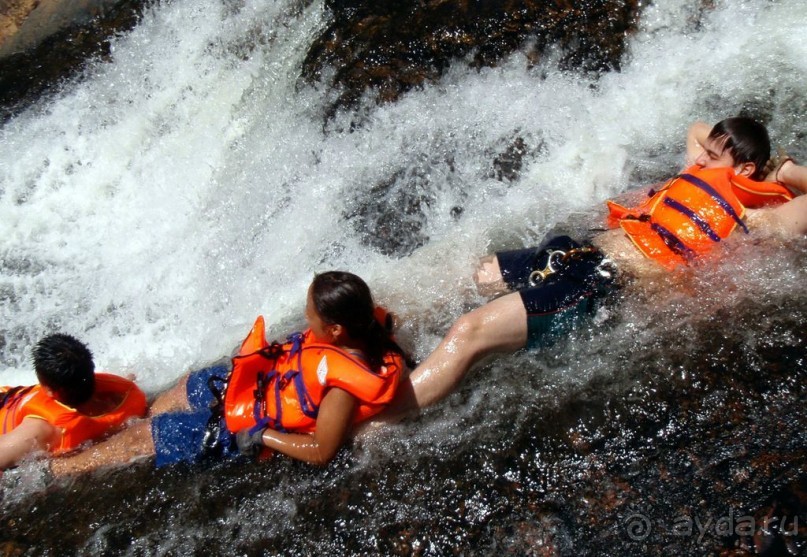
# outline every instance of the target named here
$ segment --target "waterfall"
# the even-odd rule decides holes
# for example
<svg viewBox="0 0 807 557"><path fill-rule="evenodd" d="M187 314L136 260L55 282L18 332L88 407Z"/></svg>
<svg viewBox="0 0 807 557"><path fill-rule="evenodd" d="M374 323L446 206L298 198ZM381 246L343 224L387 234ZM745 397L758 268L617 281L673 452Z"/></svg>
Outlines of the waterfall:
<svg viewBox="0 0 807 557"><path fill-rule="evenodd" d="M404 317L402 344L423 359L457 315L483 302L473 291L471 277L476 258L493 250L534 244L559 225L598 226L604 199L670 175L682 167L685 131L694 120L714 122L744 110L767 122L773 141L801 160L807 159L804 76L807 72L807 4L800 0L722 0L705 9L698 0L659 1L645 8L621 69L596 78L559 68L557 51L535 65L516 52L496 68L470 68L459 59L438 82L411 91L394 104L363 103L359 108L325 116L333 90L300 81L299 70L308 45L327 20L322 1L303 6L297 0L176 0L153 4L133 30L114 39L110 59L91 62L81 77L65 83L57 94L36 101L0 127L0 384L34 383L28 350L38 338L58 330L86 340L100 369L135 375L146 391L155 394L186 372L232 353L258 314L266 315L273 338L301 326L306 289L313 273L335 268L355 272L367 280L379 301ZM383 439L367 453L393 460L415 447L423 457L444 455L445 444L495 442L497 433L533 405L554 405L558 395L619 368L633 343L675 326L705 304L716 309L726 299L679 300L669 294L670 308L654 313L638 302L628 303L610 333L596 334L577 361L563 351L513 356L430 420L402 427L414 440ZM711 277L729 281L740 291L753 287L774 300L802 284L803 251L782 263L776 279L750 272L744 265L767 265L765 258L737 246L739 262L691 279L705 288ZM297 496L330 481L297 471L298 486L275 486L222 520L242 522L264 503L290 521ZM504 377L531 365L544 371L523 381L541 392L535 400L514 393L524 385ZM502 172L496 163L516 146L522 154L515 173ZM490 418L497 405L514 401L523 406L499 418ZM662 362L667 347L655 346ZM613 396L626 397L624 384Z"/></svg>

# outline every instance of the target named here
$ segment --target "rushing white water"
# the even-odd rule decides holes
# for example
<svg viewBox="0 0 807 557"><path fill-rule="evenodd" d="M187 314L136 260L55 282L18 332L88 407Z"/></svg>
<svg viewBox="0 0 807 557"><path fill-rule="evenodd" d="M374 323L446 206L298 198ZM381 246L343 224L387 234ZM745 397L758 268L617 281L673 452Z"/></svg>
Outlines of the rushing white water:
<svg viewBox="0 0 807 557"><path fill-rule="evenodd" d="M111 60L94 64L87 79L66 86L57 97L41 101L2 126L0 139L0 384L33 382L27 349L42 335L61 329L88 342L100 368L135 374L146 389L156 392L187 370L228 354L247 332L256 314L267 314L276 336L301 323L305 289L313 273L333 268L348 269L366 278L380 301L438 331L475 298L469 293L471 264L478 254L535 241L555 224L642 180L662 177L681 165L684 133L692 120L717 121L747 106L769 117L774 142L804 154L807 4L800 0L726 0L703 12L696 0L667 1L647 8L622 69L595 82L559 71L551 59L534 68L518 53L497 69L470 70L459 62L438 84L410 93L394 105L367 106L363 119L344 113L324 125L327 90L298 84L299 69L309 43L327 18L320 3L302 10L294 0L248 0L240 5L214 0L176 0L155 6L133 31L115 40ZM373 186L397 176L420 176L433 200L422 215L427 244L407 257L384 256L368 245L348 215L370 199ZM529 148L522 174L513 182L496 180L491 161L519 136ZM419 356L427 354L438 338L436 332L404 339Z"/></svg>

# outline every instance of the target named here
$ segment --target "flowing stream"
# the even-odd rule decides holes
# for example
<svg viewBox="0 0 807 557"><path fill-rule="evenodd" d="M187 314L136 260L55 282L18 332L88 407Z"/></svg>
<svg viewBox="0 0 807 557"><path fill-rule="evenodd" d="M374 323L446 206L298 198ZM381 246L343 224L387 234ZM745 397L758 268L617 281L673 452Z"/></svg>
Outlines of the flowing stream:
<svg viewBox="0 0 807 557"><path fill-rule="evenodd" d="M28 349L39 337L59 329L86 340L100 368L135 377L153 395L187 372L231 354L259 313L267 316L271 338L301 326L305 292L313 272L346 269L365 277L379 301L402 316L401 343L420 360L427 355L457 316L484 301L473 292L471 276L476 258L493 250L533 244L558 227L580 235L601 225L603 199L671 175L682 166L686 127L696 119L712 122L742 112L765 121L775 142L800 160L807 160L807 4L800 0L670 0L646 6L620 70L596 78L557 68L558 52L536 65L517 52L496 68L470 69L460 60L436 83L411 92L392 105L371 103L325 118L334 92L298 79L306 48L328 19L322 4L283 0L175 0L153 4L136 27L114 40L110 60L91 62L81 78L64 84L59 93L32 103L0 127L0 384L34 383ZM346 554L705 554L723 549L763 547L748 532L715 530L718 518L748 516L759 522L768 508L786 509L806 524L804 494L807 297L803 289L807 247L803 240L729 241L724 256L646 287L628 287L617 304L552 348L493 359L478 367L453 396L416 418L360 434L327 468L315 469L280 458L260 465L232 463L154 471L146 463L43 490L33 463L3 477L3 539L23 555ZM516 145L523 154L511 173L496 163ZM803 553L803 537L787 535L770 543ZM710 529L675 530L688 519L713 520ZM631 531L637 516L648 520L649 533Z"/></svg>

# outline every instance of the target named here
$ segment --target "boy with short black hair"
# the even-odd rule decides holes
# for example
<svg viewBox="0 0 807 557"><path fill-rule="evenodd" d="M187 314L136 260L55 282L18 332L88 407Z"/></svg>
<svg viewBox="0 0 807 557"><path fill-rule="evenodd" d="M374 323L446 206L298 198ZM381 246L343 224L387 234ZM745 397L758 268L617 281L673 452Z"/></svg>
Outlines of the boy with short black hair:
<svg viewBox="0 0 807 557"><path fill-rule="evenodd" d="M145 416L146 400L144 393L130 380L104 373L95 374L92 353L82 342L67 334L54 334L41 339L33 350L33 361L39 384L25 387L0 387L0 471L13 466L32 453L42 451L58 454L75 449L87 441L96 440L119 428L131 418Z"/></svg>

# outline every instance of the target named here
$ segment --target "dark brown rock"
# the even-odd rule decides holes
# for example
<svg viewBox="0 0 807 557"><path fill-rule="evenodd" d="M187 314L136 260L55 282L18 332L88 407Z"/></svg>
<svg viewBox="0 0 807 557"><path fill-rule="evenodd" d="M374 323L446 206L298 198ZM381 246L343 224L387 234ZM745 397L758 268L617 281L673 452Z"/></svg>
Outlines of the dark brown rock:
<svg viewBox="0 0 807 557"><path fill-rule="evenodd" d="M79 75L86 60L94 57L103 58L108 56L110 40L115 34L132 28L139 20L148 0L120 0L112 7L99 11L88 21L80 20L70 23L46 36L39 37L20 52L9 53L5 56L0 56L0 121L7 118L27 103L57 88L62 81ZM15 12L15 19L11 20L16 25L24 25L24 12Z"/></svg>
<svg viewBox="0 0 807 557"><path fill-rule="evenodd" d="M349 0L328 0L326 4L332 12L332 21L310 48L303 67L303 76L310 81L326 77L341 93L333 108L350 105L369 90L378 101L391 101L414 86L437 80L453 60L462 59L471 67L492 66L519 48L524 48L532 62L539 61L549 46L558 46L564 51L562 63L565 67L597 72L618 69L625 45L625 38L635 29L640 3L635 0L587 0L583 2L519 0L482 1L462 0L423 0L416 2Z"/></svg>

